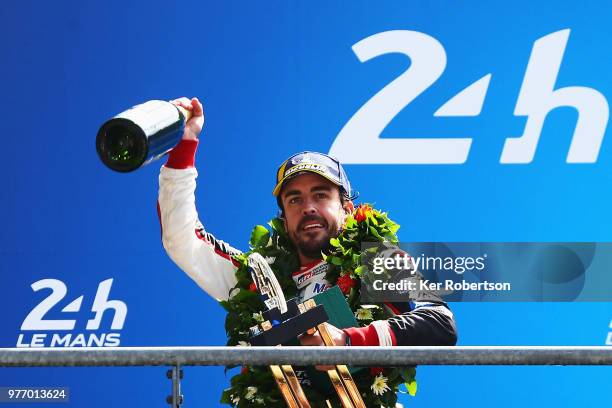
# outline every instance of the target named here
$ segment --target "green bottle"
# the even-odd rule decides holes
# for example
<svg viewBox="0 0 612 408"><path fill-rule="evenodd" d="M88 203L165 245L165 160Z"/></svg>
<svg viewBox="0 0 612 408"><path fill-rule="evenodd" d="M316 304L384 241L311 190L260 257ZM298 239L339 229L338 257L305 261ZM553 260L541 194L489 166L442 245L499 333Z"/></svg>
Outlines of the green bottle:
<svg viewBox="0 0 612 408"><path fill-rule="evenodd" d="M160 158L177 145L181 139L186 122L192 113L169 102L160 100L151 100L120 113L103 124L98 131L96 139L96 150L102 162L111 169L118 172L130 172Z"/></svg>

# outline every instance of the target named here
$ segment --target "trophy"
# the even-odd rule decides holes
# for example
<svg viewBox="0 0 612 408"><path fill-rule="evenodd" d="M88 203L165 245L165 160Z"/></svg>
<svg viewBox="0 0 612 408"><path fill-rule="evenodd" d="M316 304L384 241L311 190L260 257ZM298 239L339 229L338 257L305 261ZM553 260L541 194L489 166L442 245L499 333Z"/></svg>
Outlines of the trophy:
<svg viewBox="0 0 612 408"><path fill-rule="evenodd" d="M131 172L161 157L177 145L181 138L186 121L191 117L191 112L166 101L156 100L151 100L120 113L103 124L98 131L96 139L96 150L102 162L111 169L120 172Z"/></svg>
<svg viewBox="0 0 612 408"><path fill-rule="evenodd" d="M254 282L268 310L262 312L264 320L261 324L251 327L250 332L251 336L250 343L254 346L279 346L306 332L312 334L316 330L320 335L325 346L334 346L333 341L324 323L330 319L323 305L317 305L313 298L299 304L295 299L286 300L276 277L266 261L260 254L254 253L248 256L248 265ZM291 365L271 365L270 369L288 407L293 408L311 408L307 398ZM332 369L326 372L344 408L367 408L346 365L337 365Z"/></svg>

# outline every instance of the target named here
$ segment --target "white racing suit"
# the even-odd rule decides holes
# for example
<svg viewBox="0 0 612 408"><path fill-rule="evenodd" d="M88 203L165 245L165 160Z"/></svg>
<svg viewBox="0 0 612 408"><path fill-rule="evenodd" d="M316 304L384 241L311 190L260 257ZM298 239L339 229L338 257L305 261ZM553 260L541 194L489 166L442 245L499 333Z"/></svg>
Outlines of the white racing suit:
<svg viewBox="0 0 612 408"><path fill-rule="evenodd" d="M170 154L168 162L160 171L159 186L158 214L161 222L163 246L173 261L199 285L204 291L217 300L228 300L230 290L236 285L235 271L238 265L231 257L241 252L204 230L199 220L195 204L195 195L197 171L193 166L197 141L182 141ZM344 329L350 338L351 345L455 345L457 338L454 317L447 304L435 296L427 300L420 299L416 302L386 303L386 307L396 316L386 320L375 321L367 327ZM324 279L327 266L323 260L316 263L304 266L294 273L293 277L303 299L307 299L331 286Z"/></svg>

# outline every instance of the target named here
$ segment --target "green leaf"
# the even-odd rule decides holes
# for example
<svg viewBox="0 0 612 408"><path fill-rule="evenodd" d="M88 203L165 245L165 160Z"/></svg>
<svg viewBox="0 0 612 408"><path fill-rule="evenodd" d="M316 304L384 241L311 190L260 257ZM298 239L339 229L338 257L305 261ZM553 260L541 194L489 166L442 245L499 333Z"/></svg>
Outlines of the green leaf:
<svg viewBox="0 0 612 408"><path fill-rule="evenodd" d="M363 273L367 273L368 272L368 268L366 265L362 265L355 268L354 273L354 274L358 276L362 276Z"/></svg>
<svg viewBox="0 0 612 408"><path fill-rule="evenodd" d="M417 384L416 380L412 380L411 382L405 384L407 388L408 392L411 396L415 396L417 392Z"/></svg>
<svg viewBox="0 0 612 408"><path fill-rule="evenodd" d="M407 383L415 379L416 375L416 368L413 366L409 367L406 367L401 371L401 375L405 382Z"/></svg>
<svg viewBox="0 0 612 408"><path fill-rule="evenodd" d="M396 243L397 242L397 238L396 235L390 232L384 234L384 238L390 242L392 243Z"/></svg>
<svg viewBox="0 0 612 408"><path fill-rule="evenodd" d="M344 259L341 267L343 271L349 271L353 269L352 258L353 257L346 259Z"/></svg>
<svg viewBox="0 0 612 408"><path fill-rule="evenodd" d="M248 255L244 253L240 253L242 254L234 255L233 254L233 259L234 259L240 263L246 265L247 263Z"/></svg>
<svg viewBox="0 0 612 408"><path fill-rule="evenodd" d="M229 301L238 304L241 302L244 302L250 299L256 298L260 298L258 294L248 290L242 289Z"/></svg>
<svg viewBox="0 0 612 408"><path fill-rule="evenodd" d="M353 228L357 225L357 223L353 216L349 216L346 218L345 225L345 230Z"/></svg>
<svg viewBox="0 0 612 408"><path fill-rule="evenodd" d="M369 230L370 234L378 240L380 241L384 241L384 239L376 230L376 229L371 226L370 225Z"/></svg>
<svg viewBox="0 0 612 408"><path fill-rule="evenodd" d="M270 220L268 224L274 231L280 234L285 233L284 224L283 220L279 218L275 218L271 220Z"/></svg>
<svg viewBox="0 0 612 408"><path fill-rule="evenodd" d="M252 248L264 246L266 245L269 239L270 235L268 229L261 225L256 225L253 230L250 237L249 244Z"/></svg>
<svg viewBox="0 0 612 408"><path fill-rule="evenodd" d="M397 395L395 392L389 391L384 392L379 398L382 403L383 407L395 407L396 405L397 399Z"/></svg>
<svg viewBox="0 0 612 408"><path fill-rule="evenodd" d="M330 244L334 247L340 247L340 241L336 238L331 238L330 240Z"/></svg>
<svg viewBox="0 0 612 408"><path fill-rule="evenodd" d="M390 368L385 371L385 376L387 377L388 383L388 384L395 381L400 375L400 370L396 368Z"/></svg>
<svg viewBox="0 0 612 408"><path fill-rule="evenodd" d="M343 259L339 257L333 256L332 256L330 260L330 261L333 265L337 265L338 266L342 265L343 261Z"/></svg>
<svg viewBox="0 0 612 408"><path fill-rule="evenodd" d="M230 395L234 394L232 388L228 388L223 391L220 401L220 403L224 404L233 405L232 401L231 403Z"/></svg>

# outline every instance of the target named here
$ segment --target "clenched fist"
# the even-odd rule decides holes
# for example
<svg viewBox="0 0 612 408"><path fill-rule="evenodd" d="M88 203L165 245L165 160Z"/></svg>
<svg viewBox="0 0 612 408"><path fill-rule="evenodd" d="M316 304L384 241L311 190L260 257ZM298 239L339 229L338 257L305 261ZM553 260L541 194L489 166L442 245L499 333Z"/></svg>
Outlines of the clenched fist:
<svg viewBox="0 0 612 408"><path fill-rule="evenodd" d="M326 327L335 346L342 346L346 345L346 333L342 330L332 325L327 323L323 323ZM313 334L304 334L299 337L300 345L307 346L323 346L324 344L322 339L318 331ZM322 371L328 371L334 368L331 366L315 366L316 369Z"/></svg>
<svg viewBox="0 0 612 408"><path fill-rule="evenodd" d="M184 132L182 138L184 140L197 140L200 133L201 133L204 123L204 119L203 106L196 96L190 100L186 97L182 97L171 101L173 104L191 112L193 112L191 118L186 122Z"/></svg>

